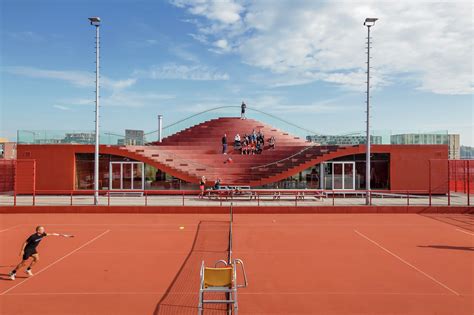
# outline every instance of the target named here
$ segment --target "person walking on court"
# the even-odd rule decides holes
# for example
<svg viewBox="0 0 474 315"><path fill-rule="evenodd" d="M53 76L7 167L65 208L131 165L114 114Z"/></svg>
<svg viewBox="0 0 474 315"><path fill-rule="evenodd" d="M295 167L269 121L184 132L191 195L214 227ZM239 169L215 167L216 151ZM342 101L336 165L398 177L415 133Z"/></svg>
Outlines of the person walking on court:
<svg viewBox="0 0 474 315"><path fill-rule="evenodd" d="M33 276L32 268L39 260L39 253L35 250L43 238L49 236L54 236L73 237L73 235L60 234L56 233L46 233L44 226L37 226L34 234L30 235L28 239L24 243L21 248L20 257L22 257L21 261L9 274L10 280L15 280L17 271L25 265L30 257L34 258L33 259L30 264L25 271L26 275Z"/></svg>
<svg viewBox="0 0 474 315"><path fill-rule="evenodd" d="M245 105L244 101L242 101L241 108L241 119L246 119L245 110L246 112L246 103Z"/></svg>
<svg viewBox="0 0 474 315"><path fill-rule="evenodd" d="M204 176L203 175L200 181L200 197L198 198L203 199L204 197L205 187L206 181L206 177Z"/></svg>
<svg viewBox="0 0 474 315"><path fill-rule="evenodd" d="M225 133L224 136L222 138L222 154L226 155L227 153L227 137Z"/></svg>

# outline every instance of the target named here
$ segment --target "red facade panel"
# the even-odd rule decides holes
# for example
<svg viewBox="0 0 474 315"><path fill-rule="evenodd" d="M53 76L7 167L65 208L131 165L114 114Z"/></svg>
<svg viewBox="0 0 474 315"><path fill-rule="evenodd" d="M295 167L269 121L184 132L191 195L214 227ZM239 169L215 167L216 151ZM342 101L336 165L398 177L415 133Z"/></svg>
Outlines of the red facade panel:
<svg viewBox="0 0 474 315"><path fill-rule="evenodd" d="M390 155L390 189L395 190L412 190L428 191L431 187L434 193L447 193L448 185L448 169L447 165L448 149L447 145L374 145L372 149L373 153L386 153ZM36 190L73 190L75 179L75 153L93 153L93 146L89 145L18 145L18 159L34 159L36 163ZM148 157L123 147L109 146L101 146L101 153L122 156L147 163L186 181L193 180L188 168L185 172L159 163ZM341 149L316 158L279 174L270 174L266 181L271 182L296 174L305 169L319 163L343 156L364 153L366 146L354 146Z"/></svg>
<svg viewBox="0 0 474 315"><path fill-rule="evenodd" d="M35 184L36 164L35 160L27 159L29 160L17 160L16 164L15 185L15 192L18 194L33 194L35 191Z"/></svg>

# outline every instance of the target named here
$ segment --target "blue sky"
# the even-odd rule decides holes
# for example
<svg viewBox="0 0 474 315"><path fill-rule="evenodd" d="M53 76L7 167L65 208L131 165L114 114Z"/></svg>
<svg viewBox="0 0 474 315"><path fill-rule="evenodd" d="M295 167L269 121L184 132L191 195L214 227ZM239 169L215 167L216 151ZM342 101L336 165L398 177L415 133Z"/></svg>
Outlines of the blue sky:
<svg viewBox="0 0 474 315"><path fill-rule="evenodd" d="M90 1L86 0L52 1L1 0L1 135L14 139L17 129L94 130L94 28L88 24L87 16L101 16L102 129L122 134L125 128L155 130L157 114L164 114L166 124L206 109L220 106L237 105L243 100L251 107L273 114L320 133L341 134L365 129L364 61L364 45L366 30L361 24L366 16L376 16L380 18L373 30L373 74L372 123L375 130L412 131L431 131L448 130L453 133L461 133L461 144L473 145L473 22L471 2L438 3L405 1L320 2L316 1L180 0L164 1Z"/></svg>

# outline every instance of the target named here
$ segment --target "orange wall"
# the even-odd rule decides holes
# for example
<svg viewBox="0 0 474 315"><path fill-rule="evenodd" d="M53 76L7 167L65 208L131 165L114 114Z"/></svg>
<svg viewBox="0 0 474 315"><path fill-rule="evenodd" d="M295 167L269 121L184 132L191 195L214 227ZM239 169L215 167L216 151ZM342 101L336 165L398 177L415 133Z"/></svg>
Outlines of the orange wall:
<svg viewBox="0 0 474 315"><path fill-rule="evenodd" d="M390 153L390 186L392 190L428 190L430 186L429 175L430 159L432 164L431 177L431 186L436 193L447 193L448 174L446 161L439 161L448 159L448 145L375 145L371 148L373 153ZM93 145L18 145L18 159L36 159L36 190L74 190L75 158L75 153L93 153L94 149ZM344 155L365 153L365 146L355 146L344 149ZM101 152L113 154L117 152L113 147L101 146ZM327 159L338 157L328 154Z"/></svg>
<svg viewBox="0 0 474 315"><path fill-rule="evenodd" d="M431 187L434 193L447 193L448 171L447 165L448 153L448 149L447 145L392 145L390 149L390 164L391 190L428 190L430 185L430 162L431 164Z"/></svg>
<svg viewBox="0 0 474 315"><path fill-rule="evenodd" d="M17 159L32 159L36 160L36 190L70 190L74 189L75 159L75 151L77 151L78 147L77 145L17 145Z"/></svg>

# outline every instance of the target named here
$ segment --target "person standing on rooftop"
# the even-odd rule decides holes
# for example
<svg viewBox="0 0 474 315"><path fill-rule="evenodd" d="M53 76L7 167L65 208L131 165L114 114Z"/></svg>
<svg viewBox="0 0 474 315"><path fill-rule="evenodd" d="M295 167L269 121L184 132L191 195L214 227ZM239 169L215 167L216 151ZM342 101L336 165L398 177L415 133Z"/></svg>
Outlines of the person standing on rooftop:
<svg viewBox="0 0 474 315"><path fill-rule="evenodd" d="M244 101L242 101L241 108L241 119L246 119L245 113L246 109L246 103L245 105Z"/></svg>
<svg viewBox="0 0 474 315"><path fill-rule="evenodd" d="M225 133L224 136L222 138L222 154L226 155L227 153L227 137Z"/></svg>

